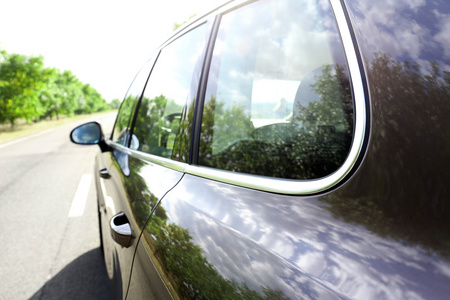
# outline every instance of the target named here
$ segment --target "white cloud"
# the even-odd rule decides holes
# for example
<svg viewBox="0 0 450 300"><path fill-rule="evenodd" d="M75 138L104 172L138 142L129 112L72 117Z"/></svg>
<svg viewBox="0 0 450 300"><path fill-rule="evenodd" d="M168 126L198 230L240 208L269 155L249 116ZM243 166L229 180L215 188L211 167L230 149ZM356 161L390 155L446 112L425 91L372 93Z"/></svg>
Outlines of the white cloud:
<svg viewBox="0 0 450 300"><path fill-rule="evenodd" d="M450 60L450 47L449 49L450 41L450 15L446 14L442 14L438 12L435 12L435 13L439 20L440 29L439 33L434 36L434 41L438 43L444 50L445 57Z"/></svg>

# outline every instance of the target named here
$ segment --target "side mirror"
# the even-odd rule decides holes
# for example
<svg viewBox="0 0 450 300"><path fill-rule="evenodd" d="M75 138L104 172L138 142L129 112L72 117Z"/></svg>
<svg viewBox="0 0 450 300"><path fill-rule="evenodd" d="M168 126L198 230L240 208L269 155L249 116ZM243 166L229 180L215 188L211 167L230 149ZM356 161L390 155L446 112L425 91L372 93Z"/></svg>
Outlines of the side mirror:
<svg viewBox="0 0 450 300"><path fill-rule="evenodd" d="M70 135L71 141L76 144L87 145L98 144L102 138L102 134L101 127L97 122L91 122L79 126L72 130L71 134Z"/></svg>
<svg viewBox="0 0 450 300"><path fill-rule="evenodd" d="M106 144L104 140L102 129L100 124L96 122L90 122L81 125L73 129L70 134L70 138L73 143L81 145L91 145L98 144L103 152L107 151L108 146Z"/></svg>

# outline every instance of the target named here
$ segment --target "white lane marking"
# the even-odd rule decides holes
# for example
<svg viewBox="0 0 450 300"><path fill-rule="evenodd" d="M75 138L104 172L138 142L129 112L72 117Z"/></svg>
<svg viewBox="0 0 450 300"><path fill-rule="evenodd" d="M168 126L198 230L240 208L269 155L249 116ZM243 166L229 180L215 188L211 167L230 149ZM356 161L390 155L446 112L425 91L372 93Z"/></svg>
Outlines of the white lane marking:
<svg viewBox="0 0 450 300"><path fill-rule="evenodd" d="M75 195L73 199L72 203L68 216L69 218L74 217L78 217L83 215L87 198L89 190L93 175L91 174L83 174L81 178Z"/></svg>

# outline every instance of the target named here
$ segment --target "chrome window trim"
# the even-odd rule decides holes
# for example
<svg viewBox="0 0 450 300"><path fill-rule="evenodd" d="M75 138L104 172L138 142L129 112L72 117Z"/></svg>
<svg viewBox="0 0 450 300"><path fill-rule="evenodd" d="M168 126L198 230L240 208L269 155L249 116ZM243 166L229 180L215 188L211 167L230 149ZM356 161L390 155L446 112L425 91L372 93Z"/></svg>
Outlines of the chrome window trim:
<svg viewBox="0 0 450 300"><path fill-rule="evenodd" d="M130 150L130 156L152 163L168 168L172 169L177 171L184 172L186 168L188 165L187 163L181 162L166 158L142 152L135 150Z"/></svg>
<svg viewBox="0 0 450 300"><path fill-rule="evenodd" d="M158 156L150 154L136 150L133 150L115 142L109 140L105 142L112 148L120 151L130 156L152 163L181 172L184 172L187 166L187 163L181 162Z"/></svg>
<svg viewBox="0 0 450 300"><path fill-rule="evenodd" d="M114 141L111 140L107 140L105 141L108 146L116 150L118 150L130 156L131 152L130 148L127 147Z"/></svg>
<svg viewBox="0 0 450 300"><path fill-rule="evenodd" d="M362 67L359 63L349 26L345 15L343 6L339 0L329 0L333 10L341 37L349 69L354 99L354 110L355 120L354 133L352 145L348 155L341 167L336 171L328 176L322 178L310 180L298 180L275 178L258 175L246 174L200 166L188 165L185 170L186 173L222 182L259 190L277 193L298 195L318 193L329 189L339 183L342 179L348 175L355 165L363 149L366 131L367 121L366 101L363 80L361 73Z"/></svg>

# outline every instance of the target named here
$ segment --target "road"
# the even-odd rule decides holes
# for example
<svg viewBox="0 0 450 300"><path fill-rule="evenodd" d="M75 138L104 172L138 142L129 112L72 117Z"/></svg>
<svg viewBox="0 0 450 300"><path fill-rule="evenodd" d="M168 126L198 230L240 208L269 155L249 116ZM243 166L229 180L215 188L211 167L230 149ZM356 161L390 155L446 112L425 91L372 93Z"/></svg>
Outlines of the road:
<svg viewBox="0 0 450 300"><path fill-rule="evenodd" d="M52 129L30 137L0 145L0 299L109 299L107 277L100 248L95 187L93 176L93 160L99 148L95 146L81 146L72 144L69 139L70 130L86 120ZM115 117L115 113L98 116L94 119L101 123L105 133L111 131Z"/></svg>

